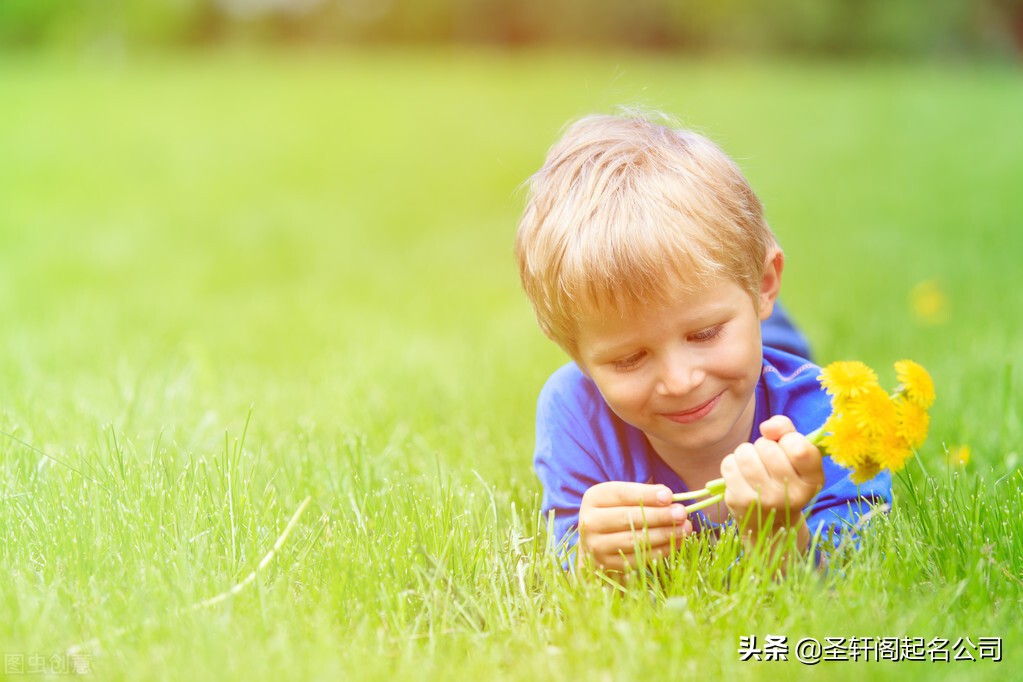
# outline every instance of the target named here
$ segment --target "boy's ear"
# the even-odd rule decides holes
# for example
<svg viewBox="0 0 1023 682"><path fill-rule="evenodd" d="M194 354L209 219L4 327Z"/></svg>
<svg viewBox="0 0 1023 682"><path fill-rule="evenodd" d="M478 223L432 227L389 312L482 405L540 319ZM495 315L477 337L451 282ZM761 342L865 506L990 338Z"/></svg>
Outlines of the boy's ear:
<svg viewBox="0 0 1023 682"><path fill-rule="evenodd" d="M763 276L760 287L759 302L759 314L761 320L766 320L771 314L780 291L782 273L784 265L784 259L783 252L775 246L768 253Z"/></svg>

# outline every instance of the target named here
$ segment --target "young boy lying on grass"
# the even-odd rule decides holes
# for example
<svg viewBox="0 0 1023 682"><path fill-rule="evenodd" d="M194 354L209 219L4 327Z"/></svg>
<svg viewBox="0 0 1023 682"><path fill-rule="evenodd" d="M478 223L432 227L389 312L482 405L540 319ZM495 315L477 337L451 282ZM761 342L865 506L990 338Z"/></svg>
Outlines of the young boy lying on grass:
<svg viewBox="0 0 1023 682"><path fill-rule="evenodd" d="M799 552L807 552L814 534L847 529L874 503L891 500L890 475L886 473L856 487L845 470L820 453L803 435L821 426L830 412L830 401L818 382L819 368L808 360L802 340L776 307L785 259L741 170L715 145L702 136L639 116L590 116L570 125L533 178L515 244L522 282L541 329L574 360L553 373L541 391L537 413L535 467L544 489L544 512L554 511L554 531L576 545L578 559L612 571L665 555L686 536L733 520L741 525L746 542L772 541L794 531ZM728 485L723 503L688 516L682 504L672 504L672 493L699 489L720 476Z"/></svg>

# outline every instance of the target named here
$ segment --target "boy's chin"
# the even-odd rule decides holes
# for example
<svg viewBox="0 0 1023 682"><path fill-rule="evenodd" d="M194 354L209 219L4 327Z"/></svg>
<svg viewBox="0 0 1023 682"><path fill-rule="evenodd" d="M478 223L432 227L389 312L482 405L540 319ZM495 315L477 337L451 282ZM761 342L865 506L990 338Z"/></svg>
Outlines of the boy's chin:
<svg viewBox="0 0 1023 682"><path fill-rule="evenodd" d="M647 436L659 454L665 454L690 457L704 456L723 446L726 434L710 428L693 429L688 425L677 425L679 430L684 430L688 433L682 434L659 429L655 436L648 432Z"/></svg>

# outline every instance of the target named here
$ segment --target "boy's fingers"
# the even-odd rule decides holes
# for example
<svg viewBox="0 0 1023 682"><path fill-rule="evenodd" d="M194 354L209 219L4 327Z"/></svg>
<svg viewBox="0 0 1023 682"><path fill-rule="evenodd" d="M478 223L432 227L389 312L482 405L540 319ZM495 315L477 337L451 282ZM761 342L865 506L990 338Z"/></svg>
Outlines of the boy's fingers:
<svg viewBox="0 0 1023 682"><path fill-rule="evenodd" d="M620 555L631 567L636 567L640 558L649 561L657 559L662 559L670 555L673 550L677 550L681 545L681 542L677 541L673 544L668 542L655 546L643 547L639 554L633 550L627 551L622 551Z"/></svg>
<svg viewBox="0 0 1023 682"><path fill-rule="evenodd" d="M766 438L759 438L755 444L764 465L771 477L770 487L765 486L762 492L761 503L766 506L781 509L787 509L804 506L814 494L819 491L822 478L814 481L809 475L803 476L795 469L793 460L781 443L772 441ZM787 445L797 440L807 443L806 439L798 433L784 435L782 442Z"/></svg>
<svg viewBox="0 0 1023 682"><path fill-rule="evenodd" d="M803 436L797 433L790 433L783 436L779 441L779 445L784 451L793 468L803 481L810 485L818 485L822 483L823 473L820 451Z"/></svg>
<svg viewBox="0 0 1023 682"><path fill-rule="evenodd" d="M597 554L592 554L597 566L606 571L623 571L627 565L634 568L638 565L641 558L646 561L666 558L673 551L670 543L655 547L645 548L641 555L637 555L631 548L627 551L622 550L618 552L605 555ZM675 549L680 545L676 544Z"/></svg>
<svg viewBox="0 0 1023 682"><path fill-rule="evenodd" d="M672 491L666 486L616 481L596 485L589 490L600 489L599 494L593 497L592 504L597 507L613 507L632 506L663 507L672 503Z"/></svg>
<svg viewBox="0 0 1023 682"><path fill-rule="evenodd" d="M745 482L741 473L737 462L735 453L731 453L725 457L722 461L720 468L721 477L725 480L726 486L726 492L734 486Z"/></svg>
<svg viewBox="0 0 1023 682"><path fill-rule="evenodd" d="M789 418L783 415L776 415L763 422L760 426L761 434L766 438L777 441L787 433L791 433L796 431L795 426Z"/></svg>
<svg viewBox="0 0 1023 682"><path fill-rule="evenodd" d="M777 508L785 505L792 487L804 487L803 483L789 464L779 444L766 438L759 438L755 444L745 444L736 450L736 459L745 480L752 492L752 497L745 498L751 503L755 503L765 509Z"/></svg>
<svg viewBox="0 0 1023 682"><path fill-rule="evenodd" d="M738 506L745 507L752 500L756 498L756 492L750 485L742 473L736 460L736 454L734 453L725 457L721 466L721 473L726 482L726 487L724 501L727 507L732 511Z"/></svg>
<svg viewBox="0 0 1023 682"><path fill-rule="evenodd" d="M640 530L644 528L667 527L679 526L685 522L687 517L684 507L680 504L675 504L668 507L650 507L632 506L609 508L596 508L579 520L589 532L610 533L624 531Z"/></svg>
<svg viewBox="0 0 1023 682"><path fill-rule="evenodd" d="M802 484L801 478L783 448L778 442L762 437L756 441L755 446L760 456L762 462L771 479L779 486L783 487L787 484Z"/></svg>
<svg viewBox="0 0 1023 682"><path fill-rule="evenodd" d="M635 554L638 549L642 551L660 547L670 547L673 541L676 547L680 546L681 539L692 533L692 525L687 522L684 526L676 529L668 528L656 528L634 532L628 531L603 535L592 540L589 544L589 551L596 556L610 556L622 553L628 555Z"/></svg>
<svg viewBox="0 0 1023 682"><path fill-rule="evenodd" d="M658 528L651 528L643 531L619 533L614 536L619 541L617 546L626 552L631 552L639 548L645 548L669 545L674 537L677 546L679 540L691 532L691 524L687 533L685 527L671 528L662 527Z"/></svg>
<svg viewBox="0 0 1023 682"><path fill-rule="evenodd" d="M761 487L769 484L771 478L757 449L753 444L743 443L734 451L734 459L740 473L747 483L754 488Z"/></svg>

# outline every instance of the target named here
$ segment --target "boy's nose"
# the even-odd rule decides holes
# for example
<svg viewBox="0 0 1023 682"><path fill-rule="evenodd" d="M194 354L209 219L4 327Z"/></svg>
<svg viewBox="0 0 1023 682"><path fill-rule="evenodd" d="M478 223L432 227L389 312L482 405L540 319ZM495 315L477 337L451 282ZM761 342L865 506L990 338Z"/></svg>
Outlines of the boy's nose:
<svg viewBox="0 0 1023 682"><path fill-rule="evenodd" d="M705 376L703 371L697 364L678 358L670 358L663 366L657 385L657 393L664 396L683 395L690 392L701 384Z"/></svg>

